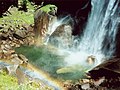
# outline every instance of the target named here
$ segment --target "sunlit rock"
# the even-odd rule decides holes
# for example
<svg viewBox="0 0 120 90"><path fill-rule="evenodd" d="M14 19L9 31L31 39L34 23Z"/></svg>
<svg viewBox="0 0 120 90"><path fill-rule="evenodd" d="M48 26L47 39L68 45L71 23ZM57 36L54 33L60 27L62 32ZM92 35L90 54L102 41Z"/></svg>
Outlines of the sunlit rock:
<svg viewBox="0 0 120 90"><path fill-rule="evenodd" d="M48 31L48 28L52 23L56 17L55 14L57 10L57 7L54 5L48 5L44 6L39 9L35 12L34 19L34 27L35 37L36 43L35 41L36 45L43 44L44 42L44 40Z"/></svg>

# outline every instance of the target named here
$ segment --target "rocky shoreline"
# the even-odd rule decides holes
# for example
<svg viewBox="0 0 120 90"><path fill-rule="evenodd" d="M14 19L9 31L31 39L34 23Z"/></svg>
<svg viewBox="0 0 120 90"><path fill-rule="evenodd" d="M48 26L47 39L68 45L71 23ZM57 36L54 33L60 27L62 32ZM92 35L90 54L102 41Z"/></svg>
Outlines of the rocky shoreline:
<svg viewBox="0 0 120 90"><path fill-rule="evenodd" d="M0 65L0 70L5 70L9 73L7 74L15 74L15 72L18 80L19 85L20 83L24 83L24 74L19 67L22 66L27 67L28 61L28 60L25 56L21 54L17 54L15 51L16 46L17 47L20 47L22 45L26 45L31 46L29 45L34 45L34 38L33 27L28 25L25 26L19 27L23 29L19 29L19 31L12 31L12 29L8 29L8 31L6 32L0 32L0 60L7 62L12 63L13 66L9 66L7 68L7 66L5 67ZM111 80L105 79L103 76L102 78L94 79L89 78L87 79L81 79L77 82L75 83L71 83L73 82L68 80L64 82L63 83L64 90L107 90L113 86L109 83L107 82L109 81L110 82ZM104 83L104 84L102 87L101 84ZM115 89L110 89L113 90L117 90ZM105 80L109 80L107 81Z"/></svg>

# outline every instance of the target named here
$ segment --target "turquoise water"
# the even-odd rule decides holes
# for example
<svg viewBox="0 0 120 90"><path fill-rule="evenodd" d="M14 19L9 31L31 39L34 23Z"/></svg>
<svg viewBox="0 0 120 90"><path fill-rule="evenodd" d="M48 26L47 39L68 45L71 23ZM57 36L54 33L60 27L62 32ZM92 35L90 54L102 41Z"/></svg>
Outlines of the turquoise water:
<svg viewBox="0 0 120 90"><path fill-rule="evenodd" d="M66 64L65 65L64 58L66 56L61 56L54 53L53 52L53 51L57 52L56 50L50 49L47 47L43 46L39 47L31 46L22 46L18 48L16 48L16 52L19 54L22 54L26 56L29 60L29 62L42 70L48 73L49 73L50 76L57 79L62 80L77 80L81 78L86 78L85 76L85 72L86 68L82 67L81 66L81 70L80 68L77 68L79 69L71 72L63 73L56 74L58 73L56 71L61 68L64 68Z"/></svg>

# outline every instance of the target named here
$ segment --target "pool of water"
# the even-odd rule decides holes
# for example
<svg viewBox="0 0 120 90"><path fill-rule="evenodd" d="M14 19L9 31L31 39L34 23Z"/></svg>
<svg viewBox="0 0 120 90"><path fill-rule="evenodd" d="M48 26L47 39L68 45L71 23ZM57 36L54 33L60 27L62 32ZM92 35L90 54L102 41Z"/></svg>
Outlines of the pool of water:
<svg viewBox="0 0 120 90"><path fill-rule="evenodd" d="M19 54L23 54L24 55L28 58L30 63L34 65L38 68L47 73L52 77L54 78L62 81L67 80L77 80L81 78L86 78L85 73L89 67L84 66L80 65L74 66L66 66L66 64L64 60L64 58L65 58L67 54L65 55L66 54L60 55L62 54L57 54L58 50L54 48L52 48L45 46L38 47L32 46L22 46L18 48L16 48L16 52Z"/></svg>

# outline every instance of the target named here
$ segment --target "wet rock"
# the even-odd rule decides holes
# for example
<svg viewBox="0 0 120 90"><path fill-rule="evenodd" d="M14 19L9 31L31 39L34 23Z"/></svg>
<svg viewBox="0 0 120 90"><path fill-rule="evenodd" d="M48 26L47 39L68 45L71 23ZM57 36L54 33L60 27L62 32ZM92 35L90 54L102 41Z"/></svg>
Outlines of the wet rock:
<svg viewBox="0 0 120 90"><path fill-rule="evenodd" d="M120 77L120 58L113 58L109 60L106 60L102 63L91 70L89 72L90 77L91 75L91 78L95 78L104 77L105 75L105 78L113 78Z"/></svg>
<svg viewBox="0 0 120 90"><path fill-rule="evenodd" d="M66 24L59 26L53 33L50 37L49 39L49 43L59 48L69 48L71 46L72 38L72 27L68 25L64 25ZM63 45L63 43L64 43L64 44Z"/></svg>
<svg viewBox="0 0 120 90"><path fill-rule="evenodd" d="M88 56L87 61L88 64L94 64L95 62L95 56L91 55L92 56Z"/></svg>

